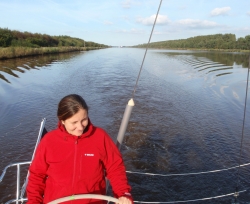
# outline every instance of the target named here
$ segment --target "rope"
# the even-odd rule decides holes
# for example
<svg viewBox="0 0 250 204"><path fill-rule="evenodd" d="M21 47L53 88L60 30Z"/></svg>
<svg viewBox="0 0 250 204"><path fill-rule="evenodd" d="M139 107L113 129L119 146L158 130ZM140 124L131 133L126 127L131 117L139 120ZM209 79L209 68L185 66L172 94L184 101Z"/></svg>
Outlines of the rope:
<svg viewBox="0 0 250 204"><path fill-rule="evenodd" d="M237 195L239 183L240 169L241 165L240 165L242 157L242 149L244 136L244 132L245 120L246 114L247 98L249 77L250 63L250 54L249 56L249 63L247 75L246 93L245 97L244 112L243 120L242 133L241 140L240 151L239 160L238 164L239 166L237 174L237 181L235 193L235 199L237 199L238 193Z"/></svg>
<svg viewBox="0 0 250 204"><path fill-rule="evenodd" d="M172 176L179 176L194 175L204 174L211 173L219 172L233 169L240 167L238 166L233 166L235 167L231 167L223 169L210 171L203 172L189 173L173 174L166 174L168 175L161 174L147 173L137 172L129 171L125 171L128 173L140 174L144 175L159 176L167 177ZM245 164L239 166L241 167L250 165L250 163L247 163Z"/></svg>
<svg viewBox="0 0 250 204"><path fill-rule="evenodd" d="M149 40L147 44L147 45L144 55L142 63L140 69L136 82L136 84L135 84L132 96L132 98L134 98L135 90L136 92L136 87L137 87L140 76L144 62L147 52L149 44L150 43L153 32L157 19L159 11L161 6L162 0L161 0L159 5L157 13L155 19L151 32Z"/></svg>
<svg viewBox="0 0 250 204"><path fill-rule="evenodd" d="M12 128L8 128L11 130L7 132L3 135L5 135L6 135L13 131L23 123L19 123L19 124ZM3 137L5 136L1 136Z"/></svg>
<svg viewBox="0 0 250 204"><path fill-rule="evenodd" d="M137 201L133 201L136 203L156 203L154 204L159 203L181 203L192 202L201 201L215 199L229 196L234 195L234 193L230 193L228 194L222 195L211 197L204 198L191 200L181 201L177 201L161 202L151 202ZM247 190L241 190L243 191L239 191L239 193L245 192Z"/></svg>

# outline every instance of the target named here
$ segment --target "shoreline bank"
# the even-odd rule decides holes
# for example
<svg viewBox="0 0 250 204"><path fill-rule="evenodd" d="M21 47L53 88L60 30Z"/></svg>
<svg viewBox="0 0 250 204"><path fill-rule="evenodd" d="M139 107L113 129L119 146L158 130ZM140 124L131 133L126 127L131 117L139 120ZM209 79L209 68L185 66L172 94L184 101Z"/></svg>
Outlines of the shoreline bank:
<svg viewBox="0 0 250 204"><path fill-rule="evenodd" d="M183 50L198 51L211 51L226 52L237 52L250 53L250 50L246 50L234 49L213 49L197 48L167 48L157 47L159 48L155 47L151 47L147 48L150 49L154 50L152 49L167 50ZM147 47L130 47L133 48L141 48L145 49Z"/></svg>
<svg viewBox="0 0 250 204"><path fill-rule="evenodd" d="M43 47L39 48L23 47L7 47L5 48L0 48L0 60L10 59L15 58L19 58L31 56L40 55L50 54L61 53L69 52L82 51L86 51L99 49L103 49L106 47Z"/></svg>

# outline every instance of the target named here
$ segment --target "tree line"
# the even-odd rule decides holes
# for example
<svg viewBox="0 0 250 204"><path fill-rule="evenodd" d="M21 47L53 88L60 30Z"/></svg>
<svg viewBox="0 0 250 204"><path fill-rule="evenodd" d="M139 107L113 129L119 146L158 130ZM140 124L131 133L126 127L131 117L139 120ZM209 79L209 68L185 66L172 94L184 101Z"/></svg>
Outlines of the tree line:
<svg viewBox="0 0 250 204"><path fill-rule="evenodd" d="M68 36L51 36L46 34L34 33L26 32L22 32L14 30L10 30L7 28L0 28L0 47L29 47L33 48L46 47L64 47L62 46L69 47L109 47L106 45L97 43L89 41L85 41L81 39Z"/></svg>
<svg viewBox="0 0 250 204"><path fill-rule="evenodd" d="M250 50L250 35L236 39L236 38L235 34L216 34L214 35L198 36L185 39L173 40L154 42L149 44L149 48L153 48L172 49L233 49L246 50ZM134 47L147 47L147 44L141 44L136 46Z"/></svg>

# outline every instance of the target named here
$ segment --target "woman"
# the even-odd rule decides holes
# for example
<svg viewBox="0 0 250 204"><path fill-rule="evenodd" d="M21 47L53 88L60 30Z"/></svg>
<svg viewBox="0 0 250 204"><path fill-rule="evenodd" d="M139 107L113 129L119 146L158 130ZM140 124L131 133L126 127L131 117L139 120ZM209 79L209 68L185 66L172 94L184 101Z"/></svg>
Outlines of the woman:
<svg viewBox="0 0 250 204"><path fill-rule="evenodd" d="M111 183L114 196L119 198L119 203L126 204L134 203L130 194L131 188L128 184L124 165L121 154L112 140L104 130L98 127L93 126L88 117L88 107L83 98L75 93L64 97L59 103L57 114L59 120L57 129L53 130L45 135L38 147L36 153L29 170L29 178L27 190L28 203L47 203L56 199L63 197L80 194L106 194L106 188L105 175ZM72 203L105 203L107 202L93 199L85 200L76 200Z"/></svg>

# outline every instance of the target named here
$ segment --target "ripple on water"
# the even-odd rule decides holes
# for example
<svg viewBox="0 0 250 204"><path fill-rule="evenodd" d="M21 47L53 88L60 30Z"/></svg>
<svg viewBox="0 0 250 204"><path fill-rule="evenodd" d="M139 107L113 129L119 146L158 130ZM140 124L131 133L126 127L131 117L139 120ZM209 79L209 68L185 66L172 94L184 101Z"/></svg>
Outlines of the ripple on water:
<svg viewBox="0 0 250 204"><path fill-rule="evenodd" d="M182 51L166 51L156 50L148 53L134 98L135 104L128 126L124 143L121 150L123 155L127 170L152 173L165 174L187 173L205 171L231 167L237 165L241 134L246 69L243 68L245 63L239 63L244 58L240 55L202 53ZM89 115L93 123L104 128L115 141L126 105L131 96L139 70L144 51L139 49L113 49L115 48L83 53L47 56L15 60L8 60L4 65L2 61L0 66L5 66L18 76L18 78L0 70L10 82L0 80L0 129L1 147L0 151L1 169L10 162L30 160L41 120L46 116L47 122L46 127L50 130L57 125L56 109L59 99L69 93L76 93L82 95L90 106ZM236 170L212 174L165 177L128 174L129 181L132 185L134 200L153 201L178 201L215 196L234 192L235 184ZM1 202L7 201L8 196L14 196L13 176L12 173L3 181L8 184L0 189ZM242 161L249 162L250 148L250 141L246 135L243 146ZM240 190L250 185L247 179L250 175L249 168L242 168ZM246 134L250 133L249 110L245 130ZM230 202L232 198L224 198L217 202ZM249 200L249 195L242 194L243 201Z"/></svg>

